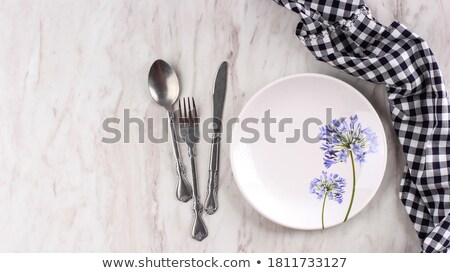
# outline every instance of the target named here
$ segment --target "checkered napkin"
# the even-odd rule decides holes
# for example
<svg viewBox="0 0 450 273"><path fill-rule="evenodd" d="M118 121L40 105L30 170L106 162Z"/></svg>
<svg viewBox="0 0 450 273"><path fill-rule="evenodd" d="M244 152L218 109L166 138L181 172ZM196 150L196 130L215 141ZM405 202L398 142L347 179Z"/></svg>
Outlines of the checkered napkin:
<svg viewBox="0 0 450 273"><path fill-rule="evenodd" d="M385 26L376 21L362 0L273 0L298 14L301 19L295 32L302 42L318 60L322 61L359 78L376 83L386 84L393 125L403 148L407 161L400 187L400 198L422 242L423 252L447 252L450 248L450 184L449 169L450 165L449 102L439 67L431 50L425 41L398 22L394 22L389 26Z"/></svg>

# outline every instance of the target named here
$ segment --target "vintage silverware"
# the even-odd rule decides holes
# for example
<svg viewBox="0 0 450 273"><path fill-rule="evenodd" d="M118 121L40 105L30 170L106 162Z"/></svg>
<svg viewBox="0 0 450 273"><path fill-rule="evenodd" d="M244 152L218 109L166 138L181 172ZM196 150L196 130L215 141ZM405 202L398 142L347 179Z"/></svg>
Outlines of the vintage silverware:
<svg viewBox="0 0 450 273"><path fill-rule="evenodd" d="M222 129L222 116L225 98L227 83L227 69L228 65L227 62L223 62L220 66L216 76L213 93L213 136L211 146L209 168L209 175L207 187L207 194L205 202L205 211L210 215L216 212L218 208L218 183L219 167L220 145Z"/></svg>
<svg viewBox="0 0 450 273"><path fill-rule="evenodd" d="M184 141L188 147L188 153L190 158L191 164L193 187L193 206L194 218L192 228L192 237L201 242L208 234L206 226L201 216L203 208L200 202L197 180L195 157L195 145L199 140L199 121L196 108L195 103L193 98L183 98L183 105L179 102L180 113L179 118L180 133Z"/></svg>
<svg viewBox="0 0 450 273"><path fill-rule="evenodd" d="M148 77L148 85L150 93L155 102L166 109L168 118L173 150L176 162L177 184L177 188L176 193L177 197L180 201L187 202L192 196L192 189L186 177L186 172L180 152L179 154L179 149L175 131L174 116L172 106L178 98L179 94L179 84L178 79L173 69L164 60L156 60L151 66Z"/></svg>

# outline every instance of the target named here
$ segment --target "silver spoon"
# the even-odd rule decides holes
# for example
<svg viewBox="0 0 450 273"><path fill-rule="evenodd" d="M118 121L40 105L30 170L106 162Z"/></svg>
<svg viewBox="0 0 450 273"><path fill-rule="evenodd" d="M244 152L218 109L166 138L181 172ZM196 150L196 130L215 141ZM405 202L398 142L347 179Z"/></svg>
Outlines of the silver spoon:
<svg viewBox="0 0 450 273"><path fill-rule="evenodd" d="M172 145L176 162L177 186L176 195L179 200L185 202L192 198L192 188L186 177L186 171L179 149L175 131L174 117L174 113L172 109L172 106L178 98L179 94L179 83L176 74L169 64L162 60L156 60L151 66L148 77L148 84L150 93L154 101L166 109L169 122L170 133L172 137Z"/></svg>

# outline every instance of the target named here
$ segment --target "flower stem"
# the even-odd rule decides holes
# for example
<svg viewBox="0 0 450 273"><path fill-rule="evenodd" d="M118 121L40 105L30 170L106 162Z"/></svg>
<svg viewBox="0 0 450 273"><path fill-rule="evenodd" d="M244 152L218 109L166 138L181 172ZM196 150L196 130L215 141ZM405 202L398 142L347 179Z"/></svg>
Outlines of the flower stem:
<svg viewBox="0 0 450 273"><path fill-rule="evenodd" d="M352 151L349 151L352 165L353 181L352 193L350 202L348 210L345 217L344 222L346 222L349 216L349 214L351 210L353 203L355 193L356 177L355 168L355 164Z"/></svg>
<svg viewBox="0 0 450 273"><path fill-rule="evenodd" d="M324 229L324 215L325 203L328 193L327 191L324 196L324 199L322 209L322 229Z"/></svg>

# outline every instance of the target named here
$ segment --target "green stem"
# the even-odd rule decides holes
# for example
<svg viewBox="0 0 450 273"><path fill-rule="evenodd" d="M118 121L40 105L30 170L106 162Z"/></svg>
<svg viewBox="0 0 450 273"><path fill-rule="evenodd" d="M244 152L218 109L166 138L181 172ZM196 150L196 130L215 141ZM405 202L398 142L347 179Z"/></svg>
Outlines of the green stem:
<svg viewBox="0 0 450 273"><path fill-rule="evenodd" d="M324 215L325 203L328 193L327 191L324 196L324 199L322 209L322 229L324 229Z"/></svg>
<svg viewBox="0 0 450 273"><path fill-rule="evenodd" d="M352 151L349 151L352 165L353 181L352 193L350 202L348 210L345 217L344 222L346 222L349 216L349 214L351 210L353 203L355 193L356 177L355 168L355 164Z"/></svg>

